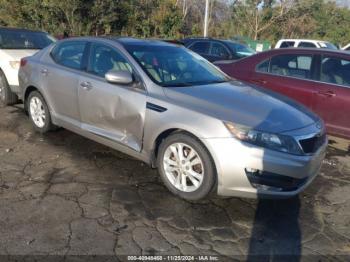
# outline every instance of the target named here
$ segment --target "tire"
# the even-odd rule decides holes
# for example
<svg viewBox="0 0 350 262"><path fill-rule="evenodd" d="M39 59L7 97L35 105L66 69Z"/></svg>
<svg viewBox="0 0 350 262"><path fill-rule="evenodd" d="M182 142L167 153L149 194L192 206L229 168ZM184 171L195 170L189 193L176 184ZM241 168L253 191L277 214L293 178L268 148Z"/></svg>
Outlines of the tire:
<svg viewBox="0 0 350 262"><path fill-rule="evenodd" d="M216 170L212 159L208 151L200 141L194 137L185 133L175 133L163 140L158 150L157 163L158 170L165 185L172 193L186 200L199 200L205 198L212 190L216 182ZM178 153L182 152L182 158ZM185 181L186 187L184 186L183 181Z"/></svg>
<svg viewBox="0 0 350 262"><path fill-rule="evenodd" d="M6 77L2 71L0 69L0 106L2 107L15 104L18 102L18 98L16 94L12 92L7 81Z"/></svg>
<svg viewBox="0 0 350 262"><path fill-rule="evenodd" d="M52 124L50 112L46 102L42 95L37 91L32 91L29 95L27 101L26 100L27 110L28 114L33 126L36 131L43 134L52 130L56 129L55 125ZM36 104L36 109L33 104Z"/></svg>

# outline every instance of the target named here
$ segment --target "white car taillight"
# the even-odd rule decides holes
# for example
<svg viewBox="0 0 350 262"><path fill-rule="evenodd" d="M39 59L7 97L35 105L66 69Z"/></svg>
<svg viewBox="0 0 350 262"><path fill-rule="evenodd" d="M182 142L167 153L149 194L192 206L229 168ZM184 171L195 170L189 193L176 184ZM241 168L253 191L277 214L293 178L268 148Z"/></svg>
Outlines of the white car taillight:
<svg viewBox="0 0 350 262"><path fill-rule="evenodd" d="M27 63L27 60L24 58L22 58L20 62L20 67L24 67Z"/></svg>

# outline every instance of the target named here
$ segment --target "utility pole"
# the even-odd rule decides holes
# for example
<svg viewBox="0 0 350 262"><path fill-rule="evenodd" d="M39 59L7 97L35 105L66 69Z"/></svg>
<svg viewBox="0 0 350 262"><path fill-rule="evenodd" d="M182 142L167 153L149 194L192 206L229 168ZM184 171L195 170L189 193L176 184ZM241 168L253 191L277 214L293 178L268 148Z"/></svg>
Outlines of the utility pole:
<svg viewBox="0 0 350 262"><path fill-rule="evenodd" d="M208 27L209 11L209 0L206 0L205 12L204 25L204 37L207 37L208 35Z"/></svg>

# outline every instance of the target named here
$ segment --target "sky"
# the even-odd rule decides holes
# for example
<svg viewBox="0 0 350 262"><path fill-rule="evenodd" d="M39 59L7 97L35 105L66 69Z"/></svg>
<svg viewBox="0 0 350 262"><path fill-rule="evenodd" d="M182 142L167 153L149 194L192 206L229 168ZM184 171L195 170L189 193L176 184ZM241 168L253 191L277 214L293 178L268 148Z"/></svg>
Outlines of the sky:
<svg viewBox="0 0 350 262"><path fill-rule="evenodd" d="M341 5L344 6L350 7L350 0L337 0L336 2Z"/></svg>

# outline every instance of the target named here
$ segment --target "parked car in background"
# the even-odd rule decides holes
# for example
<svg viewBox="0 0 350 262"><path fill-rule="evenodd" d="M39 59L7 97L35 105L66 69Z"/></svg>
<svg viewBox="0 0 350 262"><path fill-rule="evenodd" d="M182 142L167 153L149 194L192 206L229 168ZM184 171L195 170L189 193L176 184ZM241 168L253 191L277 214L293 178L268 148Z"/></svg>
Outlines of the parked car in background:
<svg viewBox="0 0 350 262"><path fill-rule="evenodd" d="M109 39L88 37L60 41L34 56L22 59L19 75L22 98L34 128L41 133L47 132L55 126L61 126L130 155L158 168L162 179L169 190L180 197L193 200L205 197L214 189L219 195L249 197L290 197L302 191L315 178L324 157L327 140L323 123L319 117L287 98L280 99L278 95L234 81L205 59L181 46L160 41L125 38Z"/></svg>
<svg viewBox="0 0 350 262"><path fill-rule="evenodd" d="M323 118L326 123L327 129L329 133L343 137L350 138L350 54L343 51L339 51L323 49L305 49L290 48L286 49L276 49L257 54L257 55L229 64L222 64L218 65L221 69L232 77L270 89L290 97L300 102L308 107Z"/></svg>
<svg viewBox="0 0 350 262"><path fill-rule="evenodd" d="M278 41L275 47L276 48L288 48L292 47L305 48L319 48L332 49L336 50L339 48L333 44L329 42L325 41L316 40L304 39L282 39Z"/></svg>
<svg viewBox="0 0 350 262"><path fill-rule="evenodd" d="M16 103L18 98L17 95L19 91L18 82L18 70L20 66L20 61L23 57L32 55L40 49L42 49L54 42L56 40L46 33L38 31L33 31L24 29L6 28L0 27L0 104L8 105Z"/></svg>
<svg viewBox="0 0 350 262"><path fill-rule="evenodd" d="M345 51L350 51L350 43L348 44L341 49Z"/></svg>
<svg viewBox="0 0 350 262"><path fill-rule="evenodd" d="M197 53L208 60L208 61L213 62L221 60L236 60L252 55L256 53L254 50L243 44L230 40L223 40L211 38L187 38L182 40L182 43L188 48L193 51Z"/></svg>

